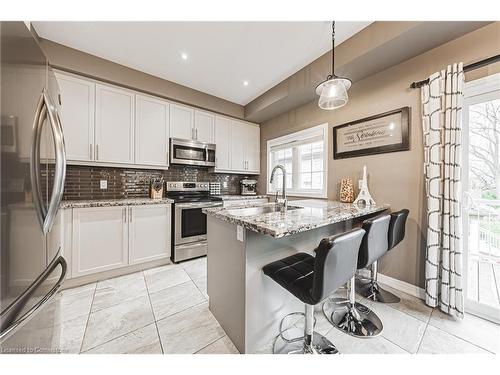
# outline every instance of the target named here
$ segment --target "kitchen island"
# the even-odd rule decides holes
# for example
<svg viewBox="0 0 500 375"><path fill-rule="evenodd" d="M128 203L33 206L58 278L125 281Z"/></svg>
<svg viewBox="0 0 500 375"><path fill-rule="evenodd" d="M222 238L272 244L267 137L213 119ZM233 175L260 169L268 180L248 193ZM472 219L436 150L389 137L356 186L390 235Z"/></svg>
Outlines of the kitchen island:
<svg viewBox="0 0 500 375"><path fill-rule="evenodd" d="M305 305L262 273L262 267L271 262L298 252L312 253L322 238L347 231L358 222L388 209L389 205L361 206L334 201L312 200L289 201L288 211L281 213L273 203L254 207L247 205L243 208L209 208L203 210L207 215L207 237L208 243L207 266L207 289L209 297L209 308L241 353L253 353L269 342L278 332L278 326L282 317L293 311L302 311Z"/></svg>

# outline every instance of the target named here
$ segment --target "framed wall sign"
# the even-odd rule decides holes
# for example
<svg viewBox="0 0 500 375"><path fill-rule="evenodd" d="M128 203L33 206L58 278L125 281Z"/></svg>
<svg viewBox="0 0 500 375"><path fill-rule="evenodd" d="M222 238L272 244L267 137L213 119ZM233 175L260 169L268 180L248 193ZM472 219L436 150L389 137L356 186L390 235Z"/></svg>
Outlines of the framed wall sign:
<svg viewBox="0 0 500 375"><path fill-rule="evenodd" d="M409 150L409 133L410 107L404 107L398 109L362 119L338 126L333 128L334 159L338 159L369 155L392 152Z"/></svg>

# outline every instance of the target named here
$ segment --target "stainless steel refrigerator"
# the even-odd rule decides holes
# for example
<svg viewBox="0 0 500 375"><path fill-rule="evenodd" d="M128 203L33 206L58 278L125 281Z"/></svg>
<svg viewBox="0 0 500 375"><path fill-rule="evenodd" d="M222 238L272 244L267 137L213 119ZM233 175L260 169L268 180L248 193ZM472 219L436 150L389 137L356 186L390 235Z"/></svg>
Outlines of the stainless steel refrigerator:
<svg viewBox="0 0 500 375"><path fill-rule="evenodd" d="M0 22L1 66L0 71L1 95L1 142L0 165L1 174L0 189L1 206L0 309L0 353L23 353L58 352L51 344L52 336L50 320L57 319L55 308L47 308L63 283L66 273L66 263L61 253L61 243L53 233L65 182L66 164L63 133L58 114L61 100L56 79L39 45L35 35L26 22Z"/></svg>

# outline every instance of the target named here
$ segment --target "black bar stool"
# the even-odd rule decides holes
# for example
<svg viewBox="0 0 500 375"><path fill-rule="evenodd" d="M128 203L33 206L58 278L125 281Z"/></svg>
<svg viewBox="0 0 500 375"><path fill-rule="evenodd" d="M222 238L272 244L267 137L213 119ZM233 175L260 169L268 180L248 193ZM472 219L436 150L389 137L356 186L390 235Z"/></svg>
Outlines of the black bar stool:
<svg viewBox="0 0 500 375"><path fill-rule="evenodd" d="M379 335L383 329L383 325L379 317L370 309L366 306L355 301L355 274L347 283L347 300L343 298L329 298L323 305L323 310L328 320L337 328L350 335L357 337L371 337ZM370 265L383 255L387 251L388 241L387 233L390 220L390 215L383 215L371 219L365 220L362 225L365 232L361 245L357 261L357 269L361 269Z"/></svg>
<svg viewBox="0 0 500 375"><path fill-rule="evenodd" d="M315 257L305 253L298 253L263 266L263 272L305 304L305 323L304 334L301 338L291 340L284 337L281 323L279 334L276 339L273 350L274 353L300 353L323 354L334 354L338 352L334 345L326 338L313 330L314 324L314 305L319 303L348 281L355 274L359 249L365 230L358 228L342 234L322 239L315 251Z"/></svg>
<svg viewBox="0 0 500 375"><path fill-rule="evenodd" d="M400 298L392 293L380 287L377 281L378 267L377 265L378 261L374 261L371 266L371 273L370 278L367 282L362 279L357 278L357 289L359 294L373 301L384 303L396 303L400 302ZM409 212L408 208L390 214L390 221L388 231L388 243L387 252L393 248L403 240L405 235L405 226Z"/></svg>

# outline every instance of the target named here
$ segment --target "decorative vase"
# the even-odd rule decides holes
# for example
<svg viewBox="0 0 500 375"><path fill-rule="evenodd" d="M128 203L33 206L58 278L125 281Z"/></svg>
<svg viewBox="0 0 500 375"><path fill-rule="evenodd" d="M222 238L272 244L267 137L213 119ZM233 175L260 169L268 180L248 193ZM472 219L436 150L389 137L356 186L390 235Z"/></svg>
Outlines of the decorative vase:
<svg viewBox="0 0 500 375"><path fill-rule="evenodd" d="M354 200L354 190L353 183L351 178L342 178L341 182L340 193L340 201L344 203L352 203Z"/></svg>

